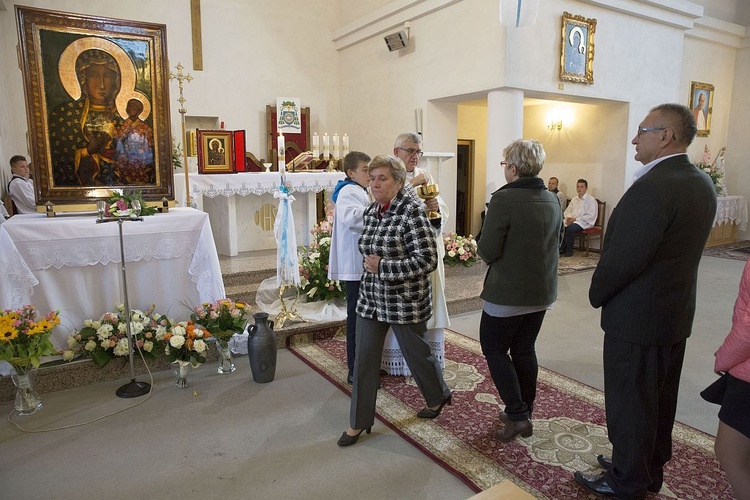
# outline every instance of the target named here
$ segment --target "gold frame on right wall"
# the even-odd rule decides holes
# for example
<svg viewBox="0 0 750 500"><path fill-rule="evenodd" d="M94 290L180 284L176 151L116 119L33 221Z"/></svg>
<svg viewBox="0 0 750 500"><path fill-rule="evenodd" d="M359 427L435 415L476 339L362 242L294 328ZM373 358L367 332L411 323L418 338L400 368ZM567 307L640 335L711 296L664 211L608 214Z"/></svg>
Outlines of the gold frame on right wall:
<svg viewBox="0 0 750 500"><path fill-rule="evenodd" d="M689 102L689 107L692 111L695 118L698 130L697 135L703 137L709 136L710 132L714 93L714 85L706 83L692 81L691 84Z"/></svg>
<svg viewBox="0 0 750 500"><path fill-rule="evenodd" d="M597 20L564 12L562 16L561 64L560 73L560 80L580 83L593 84L594 36Z"/></svg>

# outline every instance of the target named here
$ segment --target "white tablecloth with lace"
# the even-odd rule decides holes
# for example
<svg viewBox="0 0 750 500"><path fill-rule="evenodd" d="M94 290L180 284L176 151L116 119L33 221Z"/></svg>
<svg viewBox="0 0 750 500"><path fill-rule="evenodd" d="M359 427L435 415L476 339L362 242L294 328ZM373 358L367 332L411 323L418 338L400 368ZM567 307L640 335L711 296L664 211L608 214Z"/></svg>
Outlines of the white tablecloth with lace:
<svg viewBox="0 0 750 500"><path fill-rule="evenodd" d="M719 225L723 223L736 224L740 230L745 231L747 227L748 215L748 208L746 199L741 196L726 196L717 198L717 210L714 225Z"/></svg>
<svg viewBox="0 0 750 500"><path fill-rule="evenodd" d="M240 252L277 248L272 228L278 203L273 197L280 183L280 175L277 171L233 174L188 174L191 200L199 209L208 212L212 221L214 237L219 254L233 257ZM286 180L296 201L292 204L298 245L309 245L310 231L316 222L316 193L333 190L337 182L346 175L342 172L307 171L286 174ZM182 175L175 175L176 200L184 203L185 182Z"/></svg>
<svg viewBox="0 0 750 500"><path fill-rule="evenodd" d="M14 308L33 303L42 313L60 309L61 324L53 333L53 340L57 346L63 347L68 332L83 326L83 320L98 317L124 301L121 289L120 249L117 223L96 224L94 215L61 216L49 218L42 214L26 214L13 217L0 226L0 308ZM187 319L190 311L187 306L223 298L225 294L218 258L207 214L190 208L175 208L164 214L144 217L142 222L126 221L122 226L130 307L134 309L147 309L153 302L157 311L179 320Z"/></svg>

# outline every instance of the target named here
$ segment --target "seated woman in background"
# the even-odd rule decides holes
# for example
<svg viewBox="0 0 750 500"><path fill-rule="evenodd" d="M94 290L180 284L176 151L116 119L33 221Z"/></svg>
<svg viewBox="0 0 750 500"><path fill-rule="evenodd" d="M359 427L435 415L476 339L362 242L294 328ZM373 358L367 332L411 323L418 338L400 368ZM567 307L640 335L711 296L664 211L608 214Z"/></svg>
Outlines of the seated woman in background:
<svg viewBox="0 0 750 500"><path fill-rule="evenodd" d="M382 349L388 328L392 327L413 377L428 405L416 414L422 418L435 418L440 414L444 406L451 403L451 393L443 379L441 368L424 338L426 320L432 315L430 273L437 267L437 251L433 232L423 208L402 190L406 179L406 170L402 161L395 157L380 155L371 160L368 171L371 192L375 202L365 210L363 233L359 240L359 248L364 258L365 271L362 277L357 310L355 367L350 412L350 426L337 442L340 447L354 445L363 431L370 433L374 420Z"/></svg>

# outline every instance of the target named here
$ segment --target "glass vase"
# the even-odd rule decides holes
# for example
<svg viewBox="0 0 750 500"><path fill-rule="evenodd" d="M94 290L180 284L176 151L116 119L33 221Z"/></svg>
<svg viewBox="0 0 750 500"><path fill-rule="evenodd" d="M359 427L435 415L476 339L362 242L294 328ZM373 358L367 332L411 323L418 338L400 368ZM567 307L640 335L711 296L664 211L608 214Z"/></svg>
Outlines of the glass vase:
<svg viewBox="0 0 750 500"><path fill-rule="evenodd" d="M173 362L173 371L176 377L176 387L180 389L186 388L189 386L188 381L188 376L190 373L192 366L189 361L183 361L180 360Z"/></svg>
<svg viewBox="0 0 750 500"><path fill-rule="evenodd" d="M18 415L30 415L34 413L42 407L42 402L36 391L35 384L37 369L33 368L23 373L18 373L14 370L11 374L12 380L16 388L15 406L15 410Z"/></svg>
<svg viewBox="0 0 750 500"><path fill-rule="evenodd" d="M226 374L231 373L236 370L235 364L233 360L232 353L227 341L217 340L216 344L219 354L219 360L218 373L222 374Z"/></svg>

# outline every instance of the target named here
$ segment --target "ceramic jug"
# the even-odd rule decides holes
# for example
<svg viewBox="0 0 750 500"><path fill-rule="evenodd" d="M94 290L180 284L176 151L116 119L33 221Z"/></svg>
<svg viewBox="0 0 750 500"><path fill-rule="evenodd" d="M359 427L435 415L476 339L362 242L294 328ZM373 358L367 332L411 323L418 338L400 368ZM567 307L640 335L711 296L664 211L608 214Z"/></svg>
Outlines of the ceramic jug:
<svg viewBox="0 0 750 500"><path fill-rule="evenodd" d="M260 383L266 383L270 382L274 379L277 359L277 350L276 337L273 329L274 323L268 319L268 314L263 312L253 313L255 324L249 325L247 330L249 334L248 341L248 355L254 382Z"/></svg>

